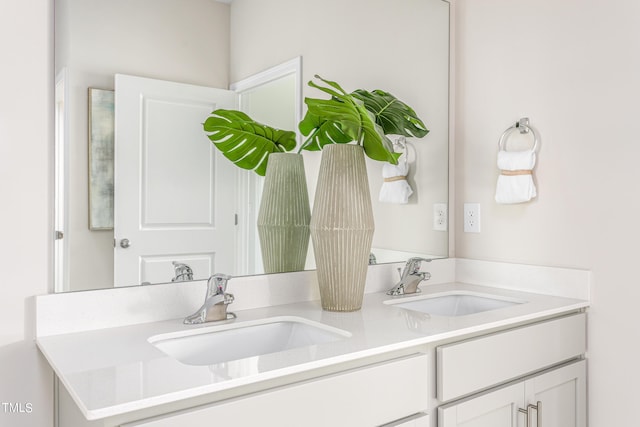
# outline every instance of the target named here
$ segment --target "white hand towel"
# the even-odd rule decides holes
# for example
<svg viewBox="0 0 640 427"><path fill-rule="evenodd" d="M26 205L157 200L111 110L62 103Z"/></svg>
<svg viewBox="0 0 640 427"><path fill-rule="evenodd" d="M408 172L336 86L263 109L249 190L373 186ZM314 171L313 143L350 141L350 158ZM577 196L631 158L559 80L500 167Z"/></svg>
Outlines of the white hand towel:
<svg viewBox="0 0 640 427"><path fill-rule="evenodd" d="M379 201L382 202L400 204L406 204L413 191L406 179L409 169L408 163L401 158L397 166L386 162L383 166L382 173L384 181L381 187L379 195Z"/></svg>
<svg viewBox="0 0 640 427"><path fill-rule="evenodd" d="M511 204L527 202L537 195L536 189L533 179L532 171L535 165L536 159L535 151L531 150L512 152L500 150L497 157L497 165L501 172L498 178L495 197L496 202L500 204Z"/></svg>

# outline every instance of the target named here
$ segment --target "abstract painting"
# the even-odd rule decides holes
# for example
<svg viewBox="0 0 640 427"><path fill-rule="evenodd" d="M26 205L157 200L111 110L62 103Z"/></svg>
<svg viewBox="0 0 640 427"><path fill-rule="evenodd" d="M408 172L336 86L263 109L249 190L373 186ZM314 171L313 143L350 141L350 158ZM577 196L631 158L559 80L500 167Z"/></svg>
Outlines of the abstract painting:
<svg viewBox="0 0 640 427"><path fill-rule="evenodd" d="M114 110L114 91L89 88L89 136L89 230L112 230L114 222Z"/></svg>

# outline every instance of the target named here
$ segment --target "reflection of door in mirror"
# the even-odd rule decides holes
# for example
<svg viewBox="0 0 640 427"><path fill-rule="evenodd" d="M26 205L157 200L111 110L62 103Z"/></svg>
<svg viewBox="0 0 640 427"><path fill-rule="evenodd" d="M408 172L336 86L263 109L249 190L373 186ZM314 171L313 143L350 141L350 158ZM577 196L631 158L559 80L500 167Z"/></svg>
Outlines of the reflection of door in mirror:
<svg viewBox="0 0 640 427"><path fill-rule="evenodd" d="M218 108L236 109L237 95L232 91L124 75L116 75L115 136L114 236L116 240L114 251L114 286L146 283L160 283L170 281L174 275L174 262L184 263L191 268L195 279L205 279L217 271L234 272L235 212L234 193L236 174L234 167L213 147L202 130L201 123L208 113Z"/></svg>
<svg viewBox="0 0 640 427"><path fill-rule="evenodd" d="M67 135L68 117L65 113L66 109L65 104L68 94L67 71L63 69L56 75L55 96L55 108L54 112L55 120L54 155L54 260L54 292L61 292L70 290L68 265L69 261L69 239L64 237L68 227L67 205L68 187L66 168L68 161L68 140Z"/></svg>
<svg viewBox="0 0 640 427"><path fill-rule="evenodd" d="M205 278L217 270L236 275L257 274L263 272L255 224L260 199L262 179L254 173L236 168L213 147L202 130L201 124L210 112L217 108L240 108L267 124L277 127L295 129L301 109L300 82L301 58L297 58L235 83L232 88L237 92L169 81L116 74L115 83L116 100L115 107L115 207L111 254L96 256L90 249L65 259L62 251L56 252L56 275L62 279L57 291L74 290L84 285L78 280L62 285L70 270L62 262L71 258L73 266L101 264L107 258L107 266L111 265L113 278L89 275L93 269L88 266L85 281L100 283L99 287L114 286L129 286L144 283L164 283L175 279L175 262L189 265L195 280ZM61 94L58 107L61 119L65 110ZM70 239L58 241L56 246L62 248ZM64 220L68 217L62 211L56 217ZM64 160L55 170L64 171ZM90 230L89 237L96 237L96 230ZM60 195L55 200L62 202L65 198Z"/></svg>
<svg viewBox="0 0 640 427"><path fill-rule="evenodd" d="M63 202L67 226L63 239L68 248L67 269L64 273L69 283L63 290L76 290L114 287L114 235L112 230L90 230L88 222L88 105L87 88L114 89L114 74L119 73L217 88L227 88L229 84L228 58L229 54L229 5L207 0L190 0L188 8L182 0L157 2L153 0L114 0L107 3L100 0L55 0L55 71L66 70L66 96L64 106L67 125L65 131L68 141L67 160L59 171L65 173L68 188L67 197ZM170 281L174 274L172 269L169 276L163 281ZM197 120L202 124L206 115ZM211 144L204 138L204 144Z"/></svg>
<svg viewBox="0 0 640 427"><path fill-rule="evenodd" d="M278 129L297 130L297 124L300 120L302 107L301 81L302 75L302 57L297 57L231 84L230 88L239 95L239 109L256 121ZM264 178L252 173L239 173L238 198L239 234L236 261L236 275L264 274L261 250L256 226L258 209L261 199ZM308 256L305 269L313 268L312 257Z"/></svg>

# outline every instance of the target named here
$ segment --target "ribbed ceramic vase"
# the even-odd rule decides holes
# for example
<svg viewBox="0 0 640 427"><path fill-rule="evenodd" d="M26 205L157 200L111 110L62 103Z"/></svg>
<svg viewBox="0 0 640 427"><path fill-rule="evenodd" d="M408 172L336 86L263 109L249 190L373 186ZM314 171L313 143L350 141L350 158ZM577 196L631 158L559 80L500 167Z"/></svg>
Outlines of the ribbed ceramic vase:
<svg viewBox="0 0 640 427"><path fill-rule="evenodd" d="M273 153L269 155L262 196L257 221L257 225L261 248L263 265L266 273L286 272L303 270L305 265L310 237L309 225L311 214L305 173L302 155L293 153Z"/></svg>
<svg viewBox="0 0 640 427"><path fill-rule="evenodd" d="M323 147L320 167L310 228L314 251L322 308L329 311L355 311L361 308L374 228L373 213L363 148L357 145L347 144L334 144Z"/></svg>

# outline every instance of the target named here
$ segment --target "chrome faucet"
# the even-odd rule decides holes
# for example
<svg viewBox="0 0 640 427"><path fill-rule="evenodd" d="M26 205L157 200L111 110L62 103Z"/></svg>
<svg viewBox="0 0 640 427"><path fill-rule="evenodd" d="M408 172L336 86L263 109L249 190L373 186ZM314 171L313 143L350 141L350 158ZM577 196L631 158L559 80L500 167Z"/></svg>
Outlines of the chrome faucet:
<svg viewBox="0 0 640 427"><path fill-rule="evenodd" d="M172 282L189 281L193 281L193 272L191 268L188 264L173 261L172 264L173 264L175 273L174 278L172 278Z"/></svg>
<svg viewBox="0 0 640 427"><path fill-rule="evenodd" d="M207 322L227 320L236 317L235 313L227 312L227 306L233 302L234 298L233 294L226 293L227 282L231 279L231 276L220 274L214 274L208 279L207 286L207 291L204 304L197 312L184 319L184 324L199 324Z"/></svg>
<svg viewBox="0 0 640 427"><path fill-rule="evenodd" d="M400 278L399 282L391 289L387 291L387 295L395 296L420 292L418 286L421 281L430 279L432 275L428 272L421 272L420 270L422 261L429 262L432 260L418 257L412 257L406 262L403 272L399 267Z"/></svg>

